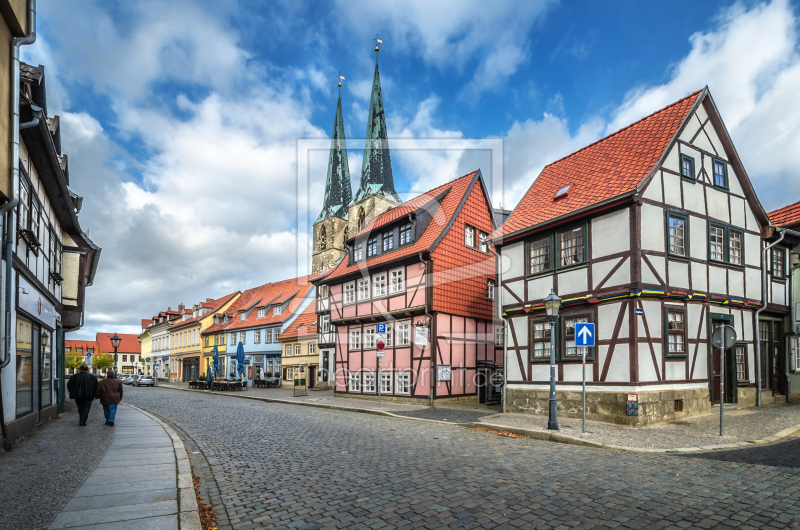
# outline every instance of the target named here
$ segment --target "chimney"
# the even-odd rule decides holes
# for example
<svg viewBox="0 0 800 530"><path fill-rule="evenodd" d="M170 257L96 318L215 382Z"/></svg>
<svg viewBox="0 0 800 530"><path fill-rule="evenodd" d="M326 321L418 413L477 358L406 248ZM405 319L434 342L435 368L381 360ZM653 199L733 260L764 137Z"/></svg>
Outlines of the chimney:
<svg viewBox="0 0 800 530"><path fill-rule="evenodd" d="M213 299L209 298L207 298L206 301L206 303L209 303L213 301Z"/></svg>
<svg viewBox="0 0 800 530"><path fill-rule="evenodd" d="M183 313L185 308L184 304L180 303L178 307L178 312Z"/></svg>
<svg viewBox="0 0 800 530"><path fill-rule="evenodd" d="M168 307L168 312L171 312L171 307L172 306Z"/></svg>

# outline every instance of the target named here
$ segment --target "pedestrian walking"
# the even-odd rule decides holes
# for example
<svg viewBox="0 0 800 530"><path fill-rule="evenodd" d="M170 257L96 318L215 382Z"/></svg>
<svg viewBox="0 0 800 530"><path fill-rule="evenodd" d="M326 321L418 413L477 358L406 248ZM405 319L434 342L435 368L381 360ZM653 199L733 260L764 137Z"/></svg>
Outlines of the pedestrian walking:
<svg viewBox="0 0 800 530"><path fill-rule="evenodd" d="M94 399L98 384L97 378L92 374L88 372L88 368L85 364L80 366L79 373L70 377L67 387L70 399L75 400L79 414L79 426L86 426L91 405Z"/></svg>
<svg viewBox="0 0 800 530"><path fill-rule="evenodd" d="M97 386L96 393L96 397L100 399L106 420L106 425L114 426L115 415L118 405L122 399L123 395L123 385L121 381L115 378L114 370L108 369L106 379L102 380Z"/></svg>

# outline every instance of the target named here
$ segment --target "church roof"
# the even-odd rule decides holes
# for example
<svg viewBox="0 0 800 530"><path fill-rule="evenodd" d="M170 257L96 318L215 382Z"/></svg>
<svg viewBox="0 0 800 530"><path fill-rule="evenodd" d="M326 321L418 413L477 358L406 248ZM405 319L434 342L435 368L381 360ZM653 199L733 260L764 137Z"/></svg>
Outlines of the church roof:
<svg viewBox="0 0 800 530"><path fill-rule="evenodd" d="M322 210L315 224L329 217L336 217L347 219L349 206L352 200L352 192L346 146L341 103L341 96L339 96L334 121L324 199Z"/></svg>
<svg viewBox="0 0 800 530"><path fill-rule="evenodd" d="M360 185L353 202L358 202L372 195L380 195L399 203L401 202L394 188L384 108L383 103L377 58L376 54L376 59L368 119Z"/></svg>

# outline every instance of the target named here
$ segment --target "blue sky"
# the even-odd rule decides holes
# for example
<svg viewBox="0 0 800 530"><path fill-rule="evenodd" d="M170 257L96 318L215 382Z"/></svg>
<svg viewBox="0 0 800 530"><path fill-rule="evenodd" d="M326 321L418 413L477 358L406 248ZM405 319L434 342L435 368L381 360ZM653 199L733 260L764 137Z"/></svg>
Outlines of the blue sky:
<svg viewBox="0 0 800 530"><path fill-rule="evenodd" d="M379 59L389 135L412 143L419 139L500 138L503 143L503 191L492 200L514 206L544 165L708 84L766 209L774 209L788 200L784 188L798 189L800 114L800 62L798 58L797 5L784 0L765 2L510 2L448 1L390 2L343 0L339 2L223 2L194 0L90 1L42 2L37 43L24 51L25 60L46 65L50 113L61 114L74 191L86 197L81 223L104 250L96 283L88 292L87 326L74 336L93 336L97 330L138 332L139 321L168 306L193 303L303 272L296 249L308 247L308 233L298 232L297 140L329 137L336 103L336 74L346 76L342 92L351 173L357 186L374 59L372 38L377 34L384 40ZM415 194L476 168L489 172L487 152L406 151L392 154L398 192ZM327 154L310 157L309 218L318 215Z"/></svg>

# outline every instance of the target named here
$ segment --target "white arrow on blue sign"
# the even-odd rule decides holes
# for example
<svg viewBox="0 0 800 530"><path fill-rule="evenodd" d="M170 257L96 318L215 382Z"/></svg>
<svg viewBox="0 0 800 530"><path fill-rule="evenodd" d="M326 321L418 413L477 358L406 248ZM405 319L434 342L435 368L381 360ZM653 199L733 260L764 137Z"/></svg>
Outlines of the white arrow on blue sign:
<svg viewBox="0 0 800 530"><path fill-rule="evenodd" d="M595 323L576 323L575 333L576 339L576 346L591 347L595 346Z"/></svg>
<svg viewBox="0 0 800 530"><path fill-rule="evenodd" d="M377 326L377 333L380 334L385 334L386 332L386 324L384 323L378 323Z"/></svg>

